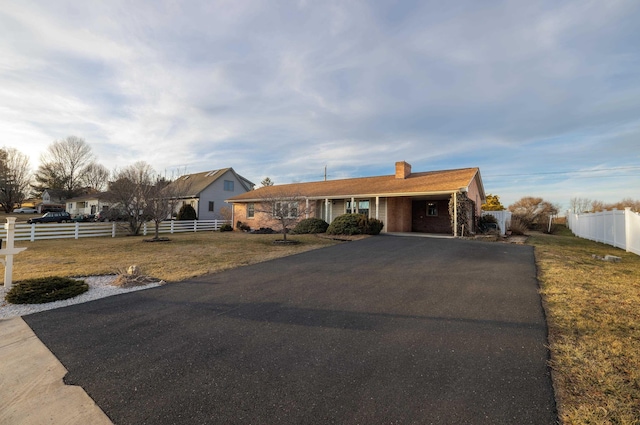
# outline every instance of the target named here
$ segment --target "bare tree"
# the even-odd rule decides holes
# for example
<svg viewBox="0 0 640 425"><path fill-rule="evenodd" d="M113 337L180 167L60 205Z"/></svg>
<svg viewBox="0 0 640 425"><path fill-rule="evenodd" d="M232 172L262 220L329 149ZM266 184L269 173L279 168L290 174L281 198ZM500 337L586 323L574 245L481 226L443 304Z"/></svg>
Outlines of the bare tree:
<svg viewBox="0 0 640 425"><path fill-rule="evenodd" d="M593 201L587 198L574 197L570 199L570 208L574 213L578 214L590 211L592 207Z"/></svg>
<svg viewBox="0 0 640 425"><path fill-rule="evenodd" d="M0 150L0 205L7 213L12 211L15 205L20 206L28 194L31 180L29 161L28 156L13 148L4 148Z"/></svg>
<svg viewBox="0 0 640 425"><path fill-rule="evenodd" d="M82 186L91 188L101 192L107 187L110 173L108 169L102 165L95 162L92 162L85 167L81 172L81 181Z"/></svg>
<svg viewBox="0 0 640 425"><path fill-rule="evenodd" d="M36 189L64 189L68 197L72 197L81 186L82 182L82 172L94 159L91 148L84 139L74 136L70 136L65 139L53 142L41 157L41 164L37 173L37 179L40 184ZM55 187L48 183L53 183L62 187Z"/></svg>
<svg viewBox="0 0 640 425"><path fill-rule="evenodd" d="M127 217L129 228L130 235L138 235L143 222L148 218L148 203L153 194L154 188L154 172L151 166L143 161L139 161L121 170L114 172L113 180L109 187L108 198L114 205L110 208L118 208L122 210Z"/></svg>
<svg viewBox="0 0 640 425"><path fill-rule="evenodd" d="M535 225L545 225L551 215L552 216L557 215L560 208L558 205L553 204L538 197L524 197L507 208L516 216L529 228L531 228Z"/></svg>
<svg viewBox="0 0 640 425"><path fill-rule="evenodd" d="M290 228L299 222L301 218L305 216L306 212L306 197L297 192L290 191L285 187L272 186L271 190L265 191L264 195L260 196L260 200L255 206L255 212L264 214L273 222L278 226L283 234L284 241L286 241L287 234L290 230Z"/></svg>
<svg viewBox="0 0 640 425"><path fill-rule="evenodd" d="M153 180L147 204L147 216L154 222L155 228L154 240L159 240L159 227L161 222L171 218L183 196L189 192L191 184L191 180L180 178L173 181L168 180L162 176L156 175Z"/></svg>

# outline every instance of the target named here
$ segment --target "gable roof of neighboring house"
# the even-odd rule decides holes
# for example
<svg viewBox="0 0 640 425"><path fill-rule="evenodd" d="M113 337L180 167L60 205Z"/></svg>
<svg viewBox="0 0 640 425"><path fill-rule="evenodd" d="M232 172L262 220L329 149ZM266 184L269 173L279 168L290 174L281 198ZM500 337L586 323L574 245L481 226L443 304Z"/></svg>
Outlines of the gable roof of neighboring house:
<svg viewBox="0 0 640 425"><path fill-rule="evenodd" d="M62 203L64 203L64 199L66 198L66 191L62 189L44 189L42 197L45 198L45 194L47 194L51 202Z"/></svg>
<svg viewBox="0 0 640 425"><path fill-rule="evenodd" d="M109 194L109 192L95 192L97 193L86 194L72 198L70 198L66 200L67 203L72 202L80 202L94 200L99 200L104 201L108 200Z"/></svg>
<svg viewBox="0 0 640 425"><path fill-rule="evenodd" d="M409 167L409 174L403 178L399 178L395 175L391 175L324 181L269 186L232 197L227 201L234 202L258 202L262 200L277 197L283 194L300 196L312 199L385 196L386 197L434 195L453 193L463 189L468 189L474 179L477 179L478 188L484 200L484 190L480 176L480 168L468 168L426 172L410 173Z"/></svg>
<svg viewBox="0 0 640 425"><path fill-rule="evenodd" d="M200 193L221 177L228 172L231 172L243 186L245 190L249 191L253 189L254 183L236 173L232 167L185 175L180 177L170 184L173 185L181 185L185 188L183 190L177 189L182 192L180 197L189 198L195 198L199 197Z"/></svg>

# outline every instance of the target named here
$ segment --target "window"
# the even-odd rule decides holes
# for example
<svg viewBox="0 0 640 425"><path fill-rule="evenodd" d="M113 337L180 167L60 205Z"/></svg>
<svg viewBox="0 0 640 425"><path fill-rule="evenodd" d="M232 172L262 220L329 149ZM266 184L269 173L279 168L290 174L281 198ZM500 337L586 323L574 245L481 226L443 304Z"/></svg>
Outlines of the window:
<svg viewBox="0 0 640 425"><path fill-rule="evenodd" d="M358 213L366 215L368 218L369 214L369 201L367 200L360 200L362 201L358 201Z"/></svg>
<svg viewBox="0 0 640 425"><path fill-rule="evenodd" d="M208 206L208 210L209 212L213 212L214 210L214 201L209 201Z"/></svg>
<svg viewBox="0 0 640 425"><path fill-rule="evenodd" d="M428 204L427 202L427 215L430 216L437 216L438 214L437 208L437 204L433 202L429 202Z"/></svg>
<svg viewBox="0 0 640 425"><path fill-rule="evenodd" d="M234 191L234 183L233 181L225 180L224 183L224 191Z"/></svg>
<svg viewBox="0 0 640 425"><path fill-rule="evenodd" d="M249 218L254 218L255 210L254 203L248 203L247 206L247 210L246 217Z"/></svg>
<svg viewBox="0 0 640 425"><path fill-rule="evenodd" d="M273 209L273 217L278 218L296 218L298 215L298 202L275 202Z"/></svg>
<svg viewBox="0 0 640 425"><path fill-rule="evenodd" d="M87 207L87 202L78 202L77 204L77 208L79 209L83 209Z"/></svg>
<svg viewBox="0 0 640 425"><path fill-rule="evenodd" d="M353 206L357 205L357 211L355 208L352 208L351 201L349 200L350 201L346 201L346 213L356 213L363 214L367 216L369 216L369 200L364 200L356 201Z"/></svg>

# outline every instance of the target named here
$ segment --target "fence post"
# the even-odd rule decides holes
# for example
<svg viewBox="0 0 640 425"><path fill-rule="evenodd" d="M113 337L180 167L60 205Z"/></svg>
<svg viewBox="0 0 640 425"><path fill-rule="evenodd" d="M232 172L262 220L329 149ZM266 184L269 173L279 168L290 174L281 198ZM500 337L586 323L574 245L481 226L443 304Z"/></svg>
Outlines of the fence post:
<svg viewBox="0 0 640 425"><path fill-rule="evenodd" d="M0 261L5 265L4 282L5 291L11 290L12 284L13 256L27 249L25 248L14 248L15 217L6 217L7 223L3 226L6 230L6 249L0 249L0 255L4 255L4 259Z"/></svg>
<svg viewBox="0 0 640 425"><path fill-rule="evenodd" d="M219 230L218 223L218 219L214 219L214 229L215 231Z"/></svg>
<svg viewBox="0 0 640 425"><path fill-rule="evenodd" d="M79 227L80 223L78 222L76 222L75 225L75 231L74 235L76 240L79 239Z"/></svg>
<svg viewBox="0 0 640 425"><path fill-rule="evenodd" d="M172 219L170 227L170 234L173 234L174 232L174 222Z"/></svg>
<svg viewBox="0 0 640 425"><path fill-rule="evenodd" d="M143 225L143 236L146 236L147 234L147 222L144 222Z"/></svg>
<svg viewBox="0 0 640 425"><path fill-rule="evenodd" d="M631 252L630 248L632 244L631 218L630 220L631 211L631 207L625 207L624 223L625 229L625 251L627 252Z"/></svg>
<svg viewBox="0 0 640 425"><path fill-rule="evenodd" d="M35 241L35 223L32 223L31 226L31 230L30 241L33 242Z"/></svg>
<svg viewBox="0 0 640 425"><path fill-rule="evenodd" d="M193 231L196 232L197 232L197 224L198 224L197 220L194 220L194 224L193 222L194 227Z"/></svg>
<svg viewBox="0 0 640 425"><path fill-rule="evenodd" d="M112 238L115 238L116 236L116 223L114 222L112 222Z"/></svg>

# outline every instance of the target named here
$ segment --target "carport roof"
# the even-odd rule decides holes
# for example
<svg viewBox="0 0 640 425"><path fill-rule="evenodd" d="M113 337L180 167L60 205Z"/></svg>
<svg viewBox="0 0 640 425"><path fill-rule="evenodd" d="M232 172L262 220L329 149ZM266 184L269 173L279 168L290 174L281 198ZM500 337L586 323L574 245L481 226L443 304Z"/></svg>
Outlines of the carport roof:
<svg viewBox="0 0 640 425"><path fill-rule="evenodd" d="M266 199L282 197L304 197L312 199L384 196L388 197L407 196L419 196L452 193L464 189L468 189L474 179L478 178L478 185L483 196L484 196L479 167L412 173L404 179L391 175L357 178L267 186L235 196L226 201L231 202L256 202Z"/></svg>

